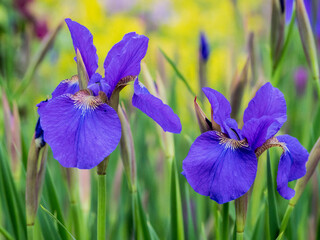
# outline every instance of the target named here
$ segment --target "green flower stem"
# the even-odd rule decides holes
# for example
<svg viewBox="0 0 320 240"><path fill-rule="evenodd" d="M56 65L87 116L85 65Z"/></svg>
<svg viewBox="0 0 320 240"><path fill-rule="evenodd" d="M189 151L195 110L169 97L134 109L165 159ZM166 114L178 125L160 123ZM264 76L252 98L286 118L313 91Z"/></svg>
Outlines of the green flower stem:
<svg viewBox="0 0 320 240"><path fill-rule="evenodd" d="M33 240L34 238L33 239L34 231L34 225L27 225L27 234L28 240Z"/></svg>
<svg viewBox="0 0 320 240"><path fill-rule="evenodd" d="M244 232L237 232L236 235L236 239L239 240L243 240L244 238Z"/></svg>
<svg viewBox="0 0 320 240"><path fill-rule="evenodd" d="M246 219L247 211L248 193L248 192L236 200L235 201L236 220L236 239L243 239L244 232Z"/></svg>
<svg viewBox="0 0 320 240"><path fill-rule="evenodd" d="M74 226L75 234L76 238L80 240L81 239L83 239L83 235L82 231L83 227L81 225L81 215L79 207L77 203L75 202L71 202L71 212Z"/></svg>
<svg viewBox="0 0 320 240"><path fill-rule="evenodd" d="M103 175L98 175L98 207L97 212L98 216L97 223L97 239L100 240L104 240L106 237L106 176L105 174Z"/></svg>
<svg viewBox="0 0 320 240"><path fill-rule="evenodd" d="M222 214L223 218L222 231L222 239L229 239L229 203L227 202L222 205Z"/></svg>

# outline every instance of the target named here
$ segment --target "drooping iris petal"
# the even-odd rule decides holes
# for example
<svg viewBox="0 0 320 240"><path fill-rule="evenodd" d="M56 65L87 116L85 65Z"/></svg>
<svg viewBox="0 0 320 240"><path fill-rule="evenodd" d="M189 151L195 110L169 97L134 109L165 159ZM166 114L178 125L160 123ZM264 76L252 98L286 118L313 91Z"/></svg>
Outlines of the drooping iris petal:
<svg viewBox="0 0 320 240"><path fill-rule="evenodd" d="M274 136L279 130L287 119L286 112L286 104L285 99L283 95L279 89L273 87L270 83L265 83L257 92L254 98L250 101L248 106L244 113L243 119L244 125L242 129L242 135L246 137L253 150L259 147L268 139Z"/></svg>
<svg viewBox="0 0 320 240"><path fill-rule="evenodd" d="M191 187L198 193L202 195L208 196L220 204L233 200L240 197L248 191L253 183L256 175L257 167L257 159L250 147L240 144L241 142L223 137L220 133L213 131L208 131L199 136L192 145L187 157L183 160L183 173Z"/></svg>
<svg viewBox="0 0 320 240"><path fill-rule="evenodd" d="M213 118L216 123L219 124L223 132L225 133L228 131L228 127L226 126L225 121L230 118L231 111L231 107L229 101L219 92L213 89L206 87L202 89L210 103L213 111Z"/></svg>
<svg viewBox="0 0 320 240"><path fill-rule="evenodd" d="M88 74L90 80L91 77L96 71L98 67L98 57L96 53L96 49L94 45L93 44L93 37L89 30L84 26L68 18L65 21L69 29L73 43L75 51L76 54L78 48L80 52Z"/></svg>
<svg viewBox="0 0 320 240"><path fill-rule="evenodd" d="M138 76L140 72L140 62L144 57L146 53L148 45L148 38L142 35L139 35L135 33L129 33L124 36L122 40L113 47L108 54L105 60L104 66L105 70L105 78L107 82L110 86L110 89L107 95L110 97L118 82L123 78L129 76Z"/></svg>
<svg viewBox="0 0 320 240"><path fill-rule="evenodd" d="M52 93L52 98L54 98L67 93L74 94L80 90L79 87L78 77L76 75L71 78L72 79L67 79L60 82L60 83Z"/></svg>
<svg viewBox="0 0 320 240"><path fill-rule="evenodd" d="M87 90L82 90L74 95L68 94L62 95L51 100L45 105L39 106L38 112L40 116L41 125L44 131L44 140L51 146L54 158L58 160L63 167L74 167L82 169L89 169L96 166L106 157L114 151L117 146L121 136L121 124L116 112L109 106L101 101L99 96L90 96Z"/></svg>
<svg viewBox="0 0 320 240"><path fill-rule="evenodd" d="M134 86L134 94L132 100L132 105L139 109L151 118L161 126L164 131L168 131L174 133L180 133L182 128L179 118L168 105L164 104L161 100L149 93L146 87L136 79Z"/></svg>
<svg viewBox="0 0 320 240"><path fill-rule="evenodd" d="M288 187L288 182L298 179L302 177L306 174L306 167L305 165L308 159L309 154L305 148L301 145L297 139L288 135L284 135L280 136L277 136L278 141L286 144L285 150L281 156L278 167L277 182L277 189L280 195L286 199L290 199L294 196L295 192L294 190Z"/></svg>

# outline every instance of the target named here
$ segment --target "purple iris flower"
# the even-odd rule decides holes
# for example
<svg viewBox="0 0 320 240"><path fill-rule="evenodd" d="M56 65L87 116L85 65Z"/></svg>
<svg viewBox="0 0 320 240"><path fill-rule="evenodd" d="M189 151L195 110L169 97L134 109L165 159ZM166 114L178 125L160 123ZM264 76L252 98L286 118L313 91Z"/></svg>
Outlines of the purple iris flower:
<svg viewBox="0 0 320 240"><path fill-rule="evenodd" d="M75 52L79 51L83 61L89 78L88 89L80 90L77 76L62 81L52 93L52 99L38 104L38 111L45 141L51 146L54 158L58 160L63 167L74 167L82 169L89 169L96 166L115 150L121 138L121 124L116 111L109 104L113 92L122 88L130 81L134 80L140 74L140 63L146 53L148 45L148 38L133 32L125 35L121 41L114 45L107 55L104 63L105 77L96 72L98 67L98 58L93 41L93 36L87 28L70 19L66 19L72 38ZM148 115L166 131L177 133L181 132L180 118L174 113L170 107L154 96L136 79L134 85L133 105Z"/></svg>
<svg viewBox="0 0 320 240"><path fill-rule="evenodd" d="M221 127L221 131L208 131L200 135L193 143L187 156L183 162L183 174L193 189L198 193L202 195L208 196L220 204L225 203L240 197L248 191L254 182L257 170L257 164L258 158L264 150L276 146L281 147L283 151L279 162L277 178L277 189L281 196L287 199L292 198L295 194L294 190L288 187L288 182L298 179L305 175L306 171L305 164L308 158L308 152L299 142L296 138L286 135L274 137L284 123L287 119L286 112L286 103L283 95L278 89L273 87L270 83L266 83L257 92L255 96L250 102L244 113L243 120L244 124L242 130L239 130L236 121L230 118L231 108L230 103L222 94L215 90L208 88L202 88L211 105L213 114L213 120Z"/></svg>

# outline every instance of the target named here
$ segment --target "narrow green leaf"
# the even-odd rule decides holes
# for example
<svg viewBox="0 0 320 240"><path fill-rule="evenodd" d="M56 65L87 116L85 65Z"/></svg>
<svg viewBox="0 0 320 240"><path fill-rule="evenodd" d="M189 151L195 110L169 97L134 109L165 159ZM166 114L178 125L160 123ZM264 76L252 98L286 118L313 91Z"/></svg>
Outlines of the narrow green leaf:
<svg viewBox="0 0 320 240"><path fill-rule="evenodd" d="M257 221L257 222L253 231L252 238L250 239L264 239L264 228L263 230L265 223L265 214L263 211L262 215L261 213Z"/></svg>
<svg viewBox="0 0 320 240"><path fill-rule="evenodd" d="M173 68L177 75L180 79L184 83L188 90L191 94L191 95L196 96L195 92L192 90L187 80L186 79L178 69L176 65L162 49L160 49L160 51L167 61L171 66Z"/></svg>
<svg viewBox="0 0 320 240"><path fill-rule="evenodd" d="M268 196L268 200L269 220L269 226L271 239L275 239L276 238L279 231L279 223L277 206L275 196L275 191L272 173L269 150L267 153L267 180Z"/></svg>
<svg viewBox="0 0 320 240"><path fill-rule="evenodd" d="M2 234L6 239L10 240L14 240L13 236L11 236L11 234L5 230L1 225L0 228L0 234Z"/></svg>
<svg viewBox="0 0 320 240"><path fill-rule="evenodd" d="M64 225L64 224L61 223L50 211L45 208L44 208L42 204L40 204L40 206L44 212L45 212L55 221L67 232L72 239L76 239L74 237L68 230Z"/></svg>
<svg viewBox="0 0 320 240"><path fill-rule="evenodd" d="M52 221L51 222L50 216L43 211L38 211L38 215L37 215L39 220L39 224L41 228L41 232L43 237L42 239L49 240L61 240L60 236L56 228L56 224Z"/></svg>
<svg viewBox="0 0 320 240"><path fill-rule="evenodd" d="M10 209L9 214L11 223L14 230L14 234L17 239L26 239L26 232L25 211L23 211L21 200L18 194L12 175L11 171L6 160L9 157L5 157L2 147L0 147L0 177L2 177L1 181L4 192L3 196L4 196L7 209Z"/></svg>
<svg viewBox="0 0 320 240"><path fill-rule="evenodd" d="M45 180L45 188L47 192L48 196L46 196L46 199L48 199L51 211L56 212L57 218L64 226L65 223L64 216L63 216L61 208L56 191L55 187L53 183L50 171L50 169L47 165ZM58 230L61 238L64 239L68 239L66 232L61 225L58 225Z"/></svg>
<svg viewBox="0 0 320 240"><path fill-rule="evenodd" d="M155 231L150 222L147 222L149 230L151 236L151 240L159 240L159 238Z"/></svg>
<svg viewBox="0 0 320 240"><path fill-rule="evenodd" d="M134 214L134 218L135 222L134 221L136 232L136 239L138 239L151 240L151 236L149 230L145 214L142 206L140 197L138 192L137 191L132 193L133 207Z"/></svg>
<svg viewBox="0 0 320 240"><path fill-rule="evenodd" d="M195 229L196 223L193 222L193 218L191 208L190 196L189 191L189 187L187 183L185 183L185 197L187 204L187 215L188 233L188 237L191 239L196 239L195 234Z"/></svg>
<svg viewBox="0 0 320 240"><path fill-rule="evenodd" d="M174 160L173 159L171 166L171 194L170 198L171 212L171 239L179 240L184 238L183 215L182 214L181 196L180 191L179 181L177 173L176 164Z"/></svg>

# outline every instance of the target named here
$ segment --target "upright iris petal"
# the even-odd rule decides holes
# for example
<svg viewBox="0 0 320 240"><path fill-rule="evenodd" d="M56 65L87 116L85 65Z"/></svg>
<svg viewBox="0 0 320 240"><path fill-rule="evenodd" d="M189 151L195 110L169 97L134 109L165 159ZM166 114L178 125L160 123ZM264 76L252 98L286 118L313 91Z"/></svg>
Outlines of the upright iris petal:
<svg viewBox="0 0 320 240"><path fill-rule="evenodd" d="M308 153L306 149L301 145L297 139L288 135L283 135L281 136L277 136L278 141L284 144L284 151L280 159L278 168L277 181L277 189L281 196L286 199L290 199L294 196L295 192L294 190L288 187L288 182L298 179L304 176L306 172L306 168L305 165L307 161L308 157Z"/></svg>
<svg viewBox="0 0 320 240"><path fill-rule="evenodd" d="M247 138L248 142L253 149L260 147L266 140L274 136L279 130L287 119L286 112L286 103L283 95L279 89L273 87L270 83L265 83L257 92L255 96L249 103L247 108L244 113L243 119L244 125L242 129L242 135Z"/></svg>
<svg viewBox="0 0 320 240"><path fill-rule="evenodd" d="M239 198L249 190L253 183L256 175L257 167L257 160L255 154L245 142L227 138L224 134L213 131L209 131L204 133L198 137L192 145L188 154L188 155L183 162L183 175L187 178L188 182L195 191L202 195L208 196L220 204Z"/></svg>
<svg viewBox="0 0 320 240"><path fill-rule="evenodd" d="M89 78L95 73L98 67L98 57L96 53L96 49L94 45L93 44L93 37L89 30L87 28L80 24L68 18L65 21L69 28L73 43L75 51L76 54L78 48L80 52L88 74Z"/></svg>
<svg viewBox="0 0 320 240"><path fill-rule="evenodd" d="M138 76L140 72L140 62L144 57L146 53L148 46L148 38L142 35L139 35L135 33L129 33L124 36L122 40L111 49L106 58L104 63L105 73L105 77L107 82L110 86L110 91L106 94L110 97L118 82L122 79L129 76Z"/></svg>
<svg viewBox="0 0 320 240"><path fill-rule="evenodd" d="M207 87L202 89L210 103L212 108L213 114L212 112L213 120L219 125L220 125L222 132L226 133L228 134L230 138L237 139L241 140L240 131L238 131L238 126L235 120L230 118L231 110L231 106L228 100L219 92L213 89Z"/></svg>
<svg viewBox="0 0 320 240"><path fill-rule="evenodd" d="M139 109L151 118L156 122L162 127L164 131L168 131L174 133L180 133L182 128L179 118L168 105L164 104L161 100L149 93L146 87L141 83L137 79L134 84L134 94L132 100L132 105Z"/></svg>
<svg viewBox="0 0 320 240"><path fill-rule="evenodd" d="M54 158L58 160L63 167L76 167L82 169L89 169L96 166L116 148L121 136L121 126L120 121L115 110L103 102L99 96L91 96L87 90L82 90L74 95L66 94L59 96L51 100L46 105L40 105L38 111L40 118L41 125L44 131L44 139L51 147L53 152Z"/></svg>

